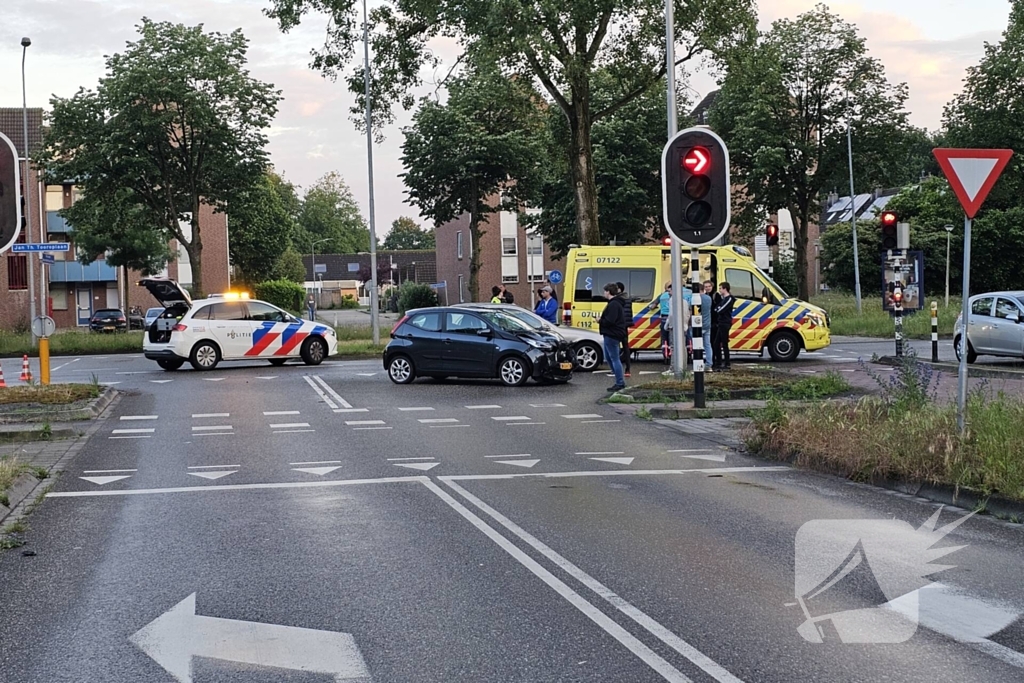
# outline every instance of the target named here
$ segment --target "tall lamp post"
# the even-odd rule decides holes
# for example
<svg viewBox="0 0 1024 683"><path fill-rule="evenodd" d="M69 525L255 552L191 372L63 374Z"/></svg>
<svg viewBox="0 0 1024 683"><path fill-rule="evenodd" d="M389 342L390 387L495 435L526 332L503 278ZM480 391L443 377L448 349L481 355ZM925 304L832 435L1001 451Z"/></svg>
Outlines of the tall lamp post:
<svg viewBox="0 0 1024 683"><path fill-rule="evenodd" d="M364 84L365 108L365 120L367 143L368 167L370 250L371 270L371 276L370 307L372 338L374 345L380 344L377 268L374 195L373 166L373 153L369 54L368 39L368 21L367 0L363 0Z"/></svg>
<svg viewBox="0 0 1024 683"><path fill-rule="evenodd" d="M950 266L950 242L951 234L954 228L954 226L950 224L943 226L947 233L947 247L946 262L945 285L945 307L949 307L949 300L950 280L949 276Z"/></svg>
<svg viewBox="0 0 1024 683"><path fill-rule="evenodd" d="M22 186L25 197L25 213L27 230L26 241L31 243L33 239L32 230L33 221L30 182L29 140L28 135L27 106L25 68L27 49L31 44L31 38L23 37L20 42L23 49L22 67L21 71L23 96L23 144L24 166ZM28 281L30 312L30 321L34 321L36 317L36 299L34 281L34 254L30 253L27 256L28 270ZM31 343L35 347L37 339L34 329L30 324Z"/></svg>
<svg viewBox="0 0 1024 683"><path fill-rule="evenodd" d="M862 306L858 246L856 220L856 211L852 151L852 112L850 108L850 97L849 90L847 90L847 103L848 107L847 126L848 157L849 171L851 224L855 282L855 297L857 313L861 314Z"/></svg>
<svg viewBox="0 0 1024 683"><path fill-rule="evenodd" d="M315 246L320 243L330 241L331 237L313 241L311 239L311 263L312 279L314 291L316 291L316 273L315 250ZM317 308L319 308L322 302L322 298L317 290L316 301L317 299ZM322 290L322 283L321 288Z"/></svg>

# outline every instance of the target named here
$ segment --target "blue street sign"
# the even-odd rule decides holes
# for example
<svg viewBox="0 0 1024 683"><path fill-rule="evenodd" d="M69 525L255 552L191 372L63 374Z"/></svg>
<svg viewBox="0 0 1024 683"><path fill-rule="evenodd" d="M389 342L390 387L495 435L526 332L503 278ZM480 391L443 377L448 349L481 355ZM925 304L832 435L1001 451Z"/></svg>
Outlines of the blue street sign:
<svg viewBox="0 0 1024 683"><path fill-rule="evenodd" d="M548 279L550 283L555 285L560 284L563 280L563 275L561 271L557 270L551 270L548 274Z"/></svg>
<svg viewBox="0 0 1024 683"><path fill-rule="evenodd" d="M446 288L446 281L441 281L441 282L433 284L429 284L428 286L432 289L437 289Z"/></svg>
<svg viewBox="0 0 1024 683"><path fill-rule="evenodd" d="M65 252L69 251L70 244L66 242L55 242L53 243L31 243L15 244L11 246L11 251L16 253L21 252Z"/></svg>
<svg viewBox="0 0 1024 683"><path fill-rule="evenodd" d="M42 253L41 258L42 262L47 264L51 264L51 265L55 263L55 259L52 253Z"/></svg>

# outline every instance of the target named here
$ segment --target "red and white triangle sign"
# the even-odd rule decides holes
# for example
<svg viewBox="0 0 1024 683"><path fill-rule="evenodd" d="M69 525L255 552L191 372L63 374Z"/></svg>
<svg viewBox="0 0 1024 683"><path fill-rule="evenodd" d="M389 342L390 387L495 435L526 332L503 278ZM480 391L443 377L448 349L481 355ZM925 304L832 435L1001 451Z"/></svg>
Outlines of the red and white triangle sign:
<svg viewBox="0 0 1024 683"><path fill-rule="evenodd" d="M980 209L987 196L1007 164L1013 153L1010 149L965 149L935 148L933 152L951 187L958 198L968 218L973 219Z"/></svg>

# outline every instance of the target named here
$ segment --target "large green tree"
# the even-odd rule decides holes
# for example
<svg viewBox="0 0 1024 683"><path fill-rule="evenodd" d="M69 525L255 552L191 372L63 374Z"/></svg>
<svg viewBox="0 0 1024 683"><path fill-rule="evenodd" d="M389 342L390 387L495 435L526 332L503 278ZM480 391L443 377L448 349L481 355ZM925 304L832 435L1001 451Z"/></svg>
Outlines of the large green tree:
<svg viewBox="0 0 1024 683"><path fill-rule="evenodd" d="M328 240L315 247L318 253L353 253L369 250L369 231L350 188L337 172L329 172L315 182L305 193L297 217L297 227L294 233L293 242L295 249L301 253L309 253L314 247L314 241Z"/></svg>
<svg viewBox="0 0 1024 683"><path fill-rule="evenodd" d="M445 105L425 98L405 133L401 159L406 170L403 175L411 202L438 225L468 213L471 240L470 294L475 299L479 298L477 275L480 267L481 221L489 214L502 209L515 211L533 195L542 153L541 141L542 121L535 94L525 81L505 78L496 70L484 66L454 79L449 83L449 96ZM503 202L493 201L500 190Z"/></svg>
<svg viewBox="0 0 1024 683"><path fill-rule="evenodd" d="M798 296L807 300L810 294L807 278L808 226L819 220L821 198L833 187L843 187L846 170L846 125L850 121L855 148L854 172L857 185L864 190L876 186L890 187L900 180L898 168L891 160L900 156L900 145L907 143L907 114L902 106L908 94L905 84L893 85L887 81L882 63L868 55L866 43L856 29L822 5L793 19L778 20L752 44L731 52L727 60L729 69L711 113L711 123L729 145L733 182L744 185L744 192L733 192L734 213L742 221L758 221L784 207L793 215L795 263L798 279Z"/></svg>
<svg viewBox="0 0 1024 683"><path fill-rule="evenodd" d="M661 0L391 0L372 9L374 67L372 94L375 114L379 121L389 121L394 103L412 107L411 89L422 83L425 66L436 66L440 63L427 44L436 37L456 40L474 62L480 58L499 62L508 73L521 74L538 85L565 118L569 131L569 154L577 232L583 243L599 244L598 195L591 127L649 91L666 74L664 4ZM753 0L674 0L677 65L721 51L755 26ZM309 11L326 13L331 20L323 48L314 48L313 66L331 75L351 61L361 35L360 3L353 0L274 0L270 13L285 31L296 26ZM607 71L615 82L614 96L599 104L593 99L593 75L599 68ZM361 65L349 79L350 87L361 96L363 85Z"/></svg>
<svg viewBox="0 0 1024 683"><path fill-rule="evenodd" d="M290 244L295 224L280 193L284 186L280 178L272 173L267 173L263 179L243 193L231 207L231 219L229 223L229 239L231 261L237 270L236 278L250 285L254 285L273 278L277 261Z"/></svg>
<svg viewBox="0 0 1024 683"><path fill-rule="evenodd" d="M222 211L260 179L267 164L265 131L275 114L280 96L272 86L254 79L246 69L247 39L237 30L229 34L203 32L203 27L142 20L137 41L128 43L124 51L106 58L106 73L95 90L81 90L69 98L53 97L49 125L39 159L49 177L59 182L72 179L96 202L113 201L127 190L130 204L144 205L163 239L175 238L186 249L192 266L194 291L203 294L203 238L199 217L203 203ZM181 221L190 224L191 230L182 230Z"/></svg>
<svg viewBox="0 0 1024 683"><path fill-rule="evenodd" d="M403 216L394 220L390 231L383 242L382 248L386 250L429 250L435 248L435 239L433 231L422 228L411 217Z"/></svg>

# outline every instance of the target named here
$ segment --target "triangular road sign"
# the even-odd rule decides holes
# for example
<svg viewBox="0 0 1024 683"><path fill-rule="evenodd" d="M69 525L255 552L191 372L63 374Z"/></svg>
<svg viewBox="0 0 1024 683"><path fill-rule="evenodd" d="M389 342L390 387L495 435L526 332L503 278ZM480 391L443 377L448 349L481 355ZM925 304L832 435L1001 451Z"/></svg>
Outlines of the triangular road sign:
<svg viewBox="0 0 1024 683"><path fill-rule="evenodd" d="M967 149L935 148L933 153L964 210L968 218L973 219L979 210L1013 154L1011 149Z"/></svg>

